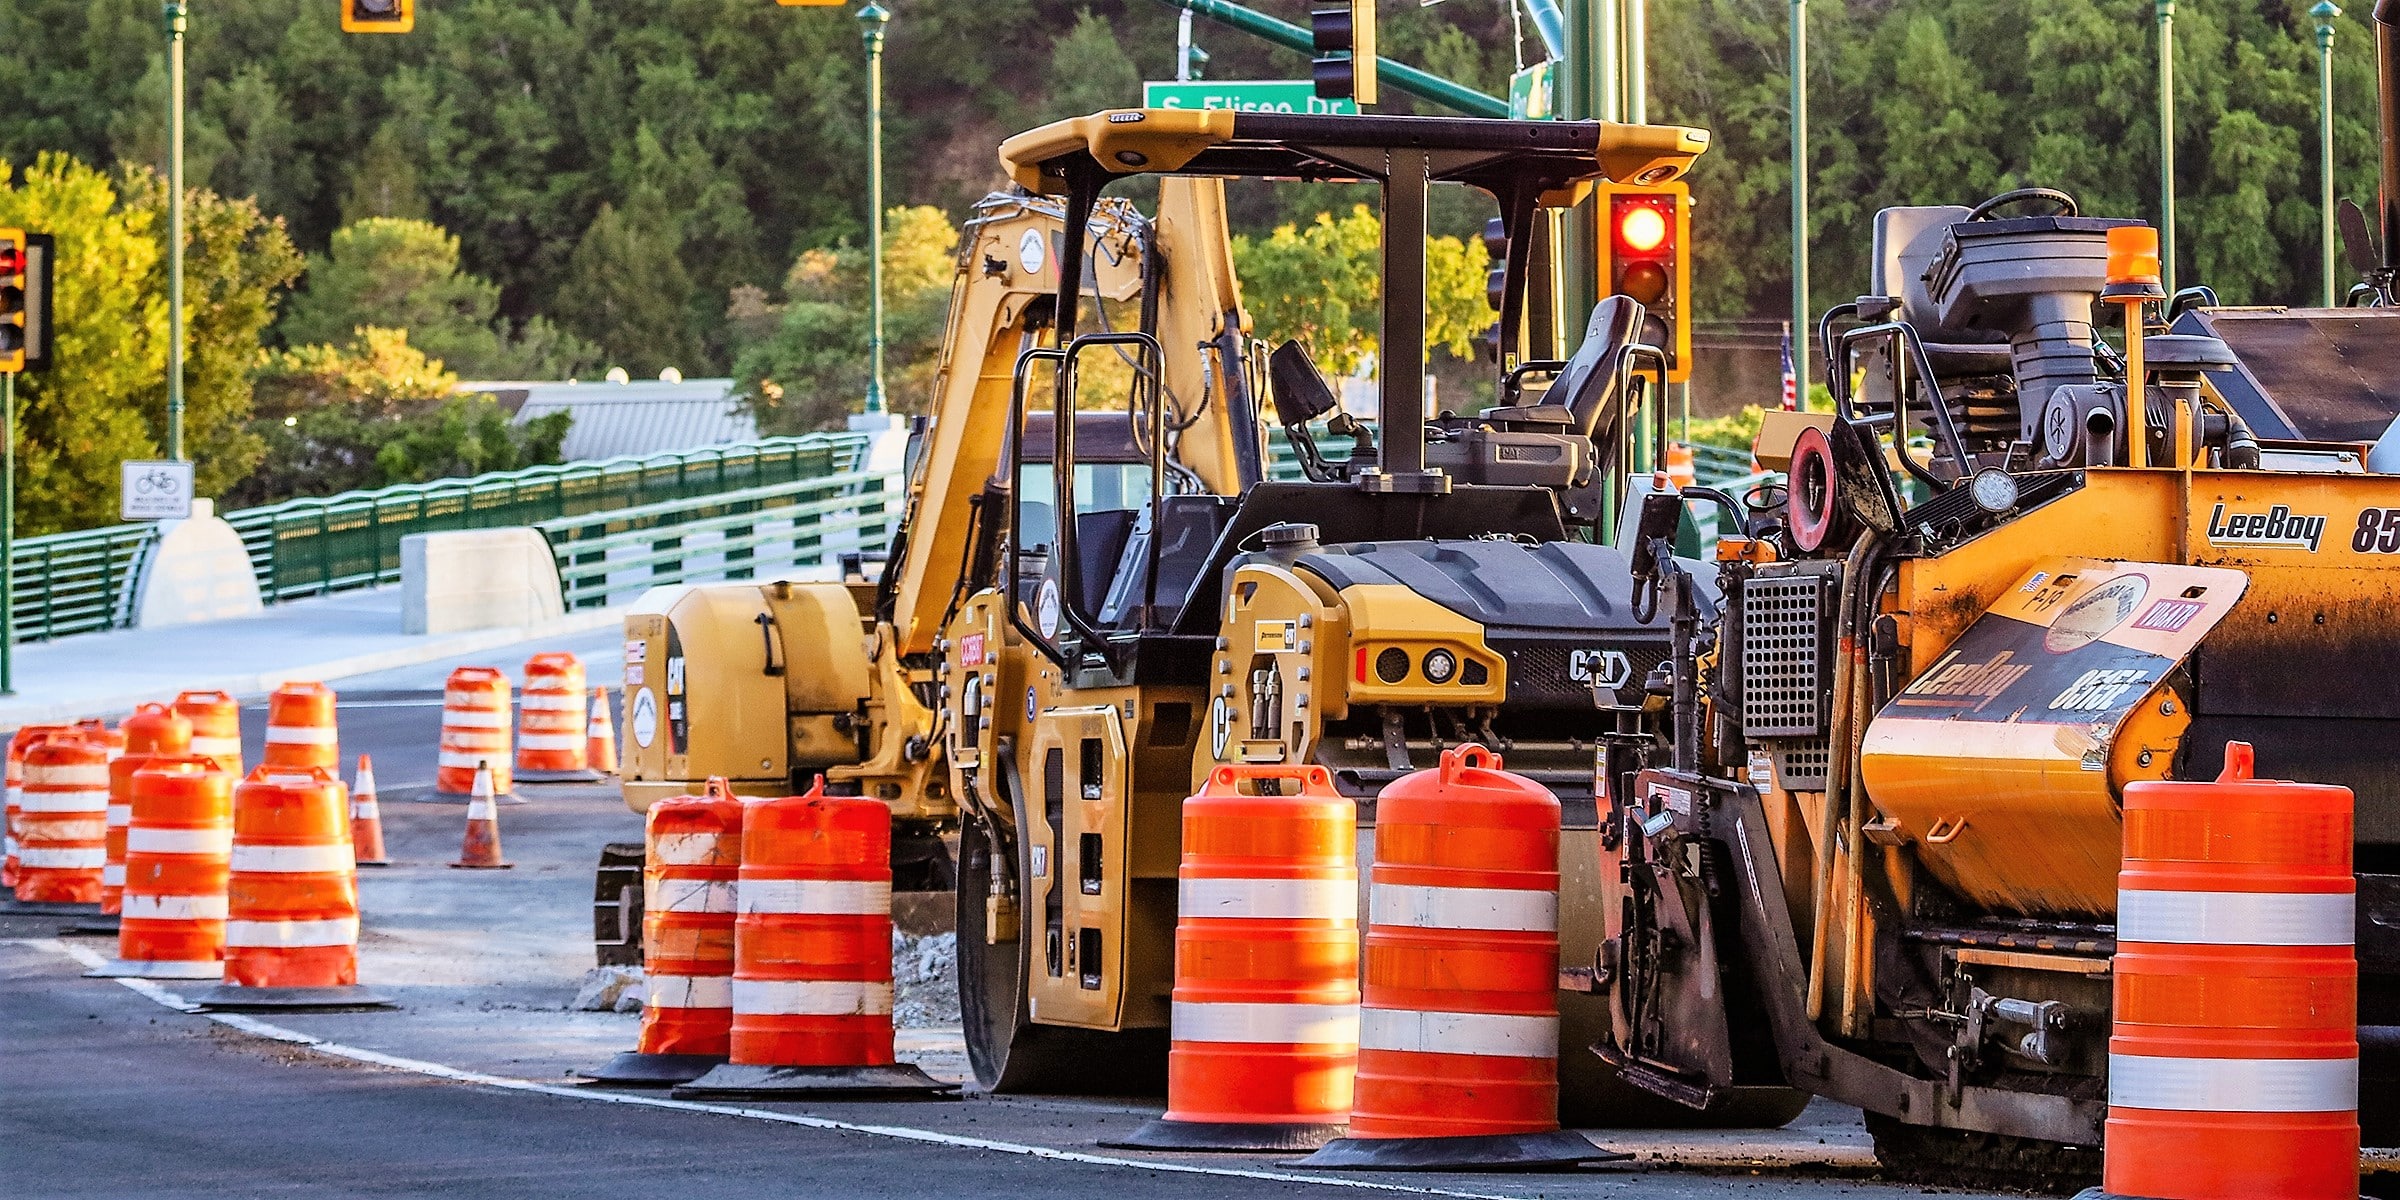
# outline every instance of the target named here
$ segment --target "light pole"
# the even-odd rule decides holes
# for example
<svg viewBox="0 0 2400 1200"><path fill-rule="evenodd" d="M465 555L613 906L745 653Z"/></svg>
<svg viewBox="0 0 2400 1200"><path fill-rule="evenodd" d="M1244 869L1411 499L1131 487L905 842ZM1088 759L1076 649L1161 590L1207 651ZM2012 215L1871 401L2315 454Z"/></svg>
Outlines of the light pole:
<svg viewBox="0 0 2400 1200"><path fill-rule="evenodd" d="M1793 314L1792 361L1801 407L1805 409L1809 376L1810 316L1808 232L1808 169L1806 0L1790 0L1790 67L1792 230L1792 302Z"/></svg>
<svg viewBox="0 0 2400 1200"><path fill-rule="evenodd" d="M2320 205L2322 250L2323 306L2330 308L2336 304L2337 290L2335 232L2335 167L2333 125L2332 49L2335 32L2334 20L2342 14L2341 8L2331 0L2320 0L2308 13L2316 19L2315 31L2319 55L2321 171L2320 178Z"/></svg>
<svg viewBox="0 0 2400 1200"><path fill-rule="evenodd" d="M865 415L874 416L886 412L884 389L884 334L882 268L883 239L882 226L882 52L890 13L872 0L857 12L867 56L868 72L868 169L870 309L870 378L864 405Z"/></svg>
<svg viewBox="0 0 2400 1200"><path fill-rule="evenodd" d="M2176 0L2156 0L2155 7L2158 35L2158 98L2161 164L2160 169L2161 210L2160 240L2162 284L2170 297L2175 291L2176 250L2175 187L2175 113L2173 87L2173 20Z"/></svg>
<svg viewBox="0 0 2400 1200"><path fill-rule="evenodd" d="M187 14L180 0L167 0L162 10L168 42L168 135L167 140L169 345L167 359L168 410L168 456L174 460L183 460L184 372L183 242L184 38Z"/></svg>

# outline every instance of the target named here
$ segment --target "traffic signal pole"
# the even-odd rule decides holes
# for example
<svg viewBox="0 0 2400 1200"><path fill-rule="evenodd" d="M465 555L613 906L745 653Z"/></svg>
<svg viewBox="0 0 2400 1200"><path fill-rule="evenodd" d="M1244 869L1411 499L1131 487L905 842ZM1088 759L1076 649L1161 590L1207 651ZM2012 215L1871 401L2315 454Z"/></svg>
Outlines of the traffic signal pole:
<svg viewBox="0 0 2400 1200"><path fill-rule="evenodd" d="M13 695L14 605L15 437L15 372L0 373L0 695Z"/></svg>

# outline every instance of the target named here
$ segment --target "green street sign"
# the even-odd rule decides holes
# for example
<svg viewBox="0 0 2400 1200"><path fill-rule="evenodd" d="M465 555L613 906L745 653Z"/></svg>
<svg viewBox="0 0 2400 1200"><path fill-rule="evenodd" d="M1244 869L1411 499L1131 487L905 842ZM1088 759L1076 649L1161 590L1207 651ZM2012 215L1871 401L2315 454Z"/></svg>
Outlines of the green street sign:
<svg viewBox="0 0 2400 1200"><path fill-rule="evenodd" d="M1358 115L1359 109L1352 99L1326 99L1316 96L1313 83L1305 81L1173 81L1144 83L1144 106L1150 108L1179 109L1221 109L1277 113Z"/></svg>
<svg viewBox="0 0 2400 1200"><path fill-rule="evenodd" d="M1512 75L1509 99L1512 118L1544 120L1557 118L1555 102L1555 62L1547 61L1519 70Z"/></svg>

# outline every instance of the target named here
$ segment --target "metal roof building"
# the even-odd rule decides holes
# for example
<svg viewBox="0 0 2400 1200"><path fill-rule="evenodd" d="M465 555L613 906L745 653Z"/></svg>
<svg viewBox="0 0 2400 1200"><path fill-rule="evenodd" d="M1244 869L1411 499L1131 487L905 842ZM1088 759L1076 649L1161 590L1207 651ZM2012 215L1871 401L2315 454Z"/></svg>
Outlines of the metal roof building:
<svg viewBox="0 0 2400 1200"><path fill-rule="evenodd" d="M739 404L729 377L673 381L639 380L628 382L476 382L461 385L461 390L487 393L512 413L512 422L521 425L553 412L566 411L574 417L561 451L568 462L750 441L760 437L754 418Z"/></svg>

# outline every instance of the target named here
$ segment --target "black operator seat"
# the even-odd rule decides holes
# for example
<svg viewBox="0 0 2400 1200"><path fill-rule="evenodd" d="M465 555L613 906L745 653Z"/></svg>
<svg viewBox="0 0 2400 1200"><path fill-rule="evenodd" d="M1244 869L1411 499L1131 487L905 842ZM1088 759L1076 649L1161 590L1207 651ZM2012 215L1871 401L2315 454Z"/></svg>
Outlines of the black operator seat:
<svg viewBox="0 0 2400 1200"><path fill-rule="evenodd" d="M1165 496L1161 504L1163 536L1159 538L1158 576L1155 588L1157 615L1149 624L1153 628L1171 627L1217 541L1232 517L1238 498L1203 494ZM1097 611L1101 625L1122 629L1141 625L1140 615L1149 590L1144 582L1151 539L1150 510L1146 507L1135 512L1133 528L1126 541L1104 604Z"/></svg>
<svg viewBox="0 0 2400 1200"><path fill-rule="evenodd" d="M1644 307L1627 296L1609 296L1594 306L1582 342L1537 403L1488 409L1484 418L1495 422L1561 424L1580 437L1589 438L1599 429L1604 414L1622 405L1624 393L1632 379L1627 350L1638 341L1645 314Z"/></svg>

